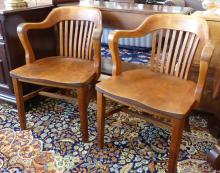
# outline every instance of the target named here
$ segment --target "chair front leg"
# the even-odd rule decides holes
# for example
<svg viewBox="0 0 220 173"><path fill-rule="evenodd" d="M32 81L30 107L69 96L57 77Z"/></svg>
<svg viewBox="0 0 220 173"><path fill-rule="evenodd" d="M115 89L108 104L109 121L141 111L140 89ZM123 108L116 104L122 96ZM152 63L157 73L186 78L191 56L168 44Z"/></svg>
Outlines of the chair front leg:
<svg viewBox="0 0 220 173"><path fill-rule="evenodd" d="M88 105L87 101L88 93L88 86L84 86L77 88L77 95L79 107L80 121L80 127L82 134L82 138L83 142L88 142L88 124L87 109Z"/></svg>
<svg viewBox="0 0 220 173"><path fill-rule="evenodd" d="M97 139L98 147L103 148L104 146L104 133L105 117L105 98L102 93L97 92L97 132L98 134Z"/></svg>
<svg viewBox="0 0 220 173"><path fill-rule="evenodd" d="M185 120L183 119L173 119L172 122L173 125L171 137L171 141L169 155L168 168L168 172L171 173L176 173L178 157L179 155L181 141L184 127Z"/></svg>
<svg viewBox="0 0 220 173"><path fill-rule="evenodd" d="M24 103L23 94L22 83L15 78L12 78L13 85L14 91L16 98L16 103L18 111L18 113L20 124L21 129L24 130L26 129L26 123L25 110Z"/></svg>

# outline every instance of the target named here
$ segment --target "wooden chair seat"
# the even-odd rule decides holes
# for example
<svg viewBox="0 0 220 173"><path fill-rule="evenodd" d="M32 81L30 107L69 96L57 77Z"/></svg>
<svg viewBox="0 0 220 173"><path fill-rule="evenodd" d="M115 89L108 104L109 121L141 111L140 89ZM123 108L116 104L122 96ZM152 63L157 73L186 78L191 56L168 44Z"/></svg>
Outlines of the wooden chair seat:
<svg viewBox="0 0 220 173"><path fill-rule="evenodd" d="M105 95L122 102L130 103L132 105L141 107L144 109L148 109L164 114L176 116L184 116L195 102L194 94L196 86L195 82L183 80L172 76L166 75L160 73L154 72L148 69L138 69L125 72L118 76L103 81L96 86L97 90Z"/></svg>
<svg viewBox="0 0 220 173"><path fill-rule="evenodd" d="M27 64L14 70L10 72L11 76L15 78L19 78L20 80L36 82L42 83L41 82L45 83L53 85L58 85L62 84L63 85L72 87L87 84L96 77L95 76L94 61L88 60L84 60L72 58L68 58L59 56L57 57L50 57L41 59L34 62L30 64Z"/></svg>

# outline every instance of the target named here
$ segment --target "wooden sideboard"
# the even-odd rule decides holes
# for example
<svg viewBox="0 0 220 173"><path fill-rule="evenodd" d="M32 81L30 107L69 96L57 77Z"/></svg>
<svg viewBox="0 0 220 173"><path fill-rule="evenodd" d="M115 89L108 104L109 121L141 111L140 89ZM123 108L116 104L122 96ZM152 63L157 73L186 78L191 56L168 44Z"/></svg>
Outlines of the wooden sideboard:
<svg viewBox="0 0 220 173"><path fill-rule="evenodd" d="M136 4L138 3L120 3L116 2L98 1L81 1L81 2L62 4L60 6L68 5L86 7L93 7L98 8L101 10L103 19L103 26L107 28L120 29L133 29L137 27L145 20L147 16L154 14L160 14L164 13L175 14L189 14L193 12L193 8L188 7L166 6L160 5Z"/></svg>

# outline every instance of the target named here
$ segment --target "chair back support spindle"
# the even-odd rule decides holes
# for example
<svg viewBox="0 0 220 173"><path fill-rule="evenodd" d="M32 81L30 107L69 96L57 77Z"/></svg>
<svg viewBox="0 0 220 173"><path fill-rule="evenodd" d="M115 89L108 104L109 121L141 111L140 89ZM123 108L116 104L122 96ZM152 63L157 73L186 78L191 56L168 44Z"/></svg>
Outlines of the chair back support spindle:
<svg viewBox="0 0 220 173"><path fill-rule="evenodd" d="M64 20L66 21L61 21L58 23L59 39L59 50L60 56L71 57L85 59L89 60L93 60L92 51L92 35L94 28L95 30L95 26L94 22L86 20L80 20L82 21L76 20Z"/></svg>
<svg viewBox="0 0 220 173"><path fill-rule="evenodd" d="M198 36L195 33L186 31L179 30L163 29L160 29L153 31L152 51L151 58L151 70L171 75L178 77L182 79L187 79L190 67L192 63L195 52L200 40Z"/></svg>

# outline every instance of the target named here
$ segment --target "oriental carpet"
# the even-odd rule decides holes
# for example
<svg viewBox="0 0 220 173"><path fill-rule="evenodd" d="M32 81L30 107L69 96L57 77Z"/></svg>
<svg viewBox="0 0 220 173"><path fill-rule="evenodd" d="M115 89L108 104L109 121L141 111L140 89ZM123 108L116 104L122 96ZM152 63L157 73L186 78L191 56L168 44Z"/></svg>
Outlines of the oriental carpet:
<svg viewBox="0 0 220 173"><path fill-rule="evenodd" d="M163 129L159 128L140 119L132 117L124 113L117 113L107 118L106 123L105 148L101 150L96 145L96 104L94 100L90 103L88 112L89 120L89 130L90 142L86 144L82 143L79 125L79 118L78 107L76 103L68 103L60 100L37 98L28 103L27 108L27 114L28 130L24 131L20 131L17 114L11 105L4 103L0 104L0 172L7 173L11 172L16 173L20 172L37 173L74 172L72 173L96 172L105 173L109 172L116 173L144 173L157 172L162 173L166 172L166 162L168 158L168 151L170 140L170 133ZM205 116L201 116L195 112L190 116L191 133L184 132L178 164L178 173L202 173L215 172L206 161L206 152L216 143L216 139L211 136L207 129L207 123ZM116 106L115 103L108 102L108 109Z"/></svg>

